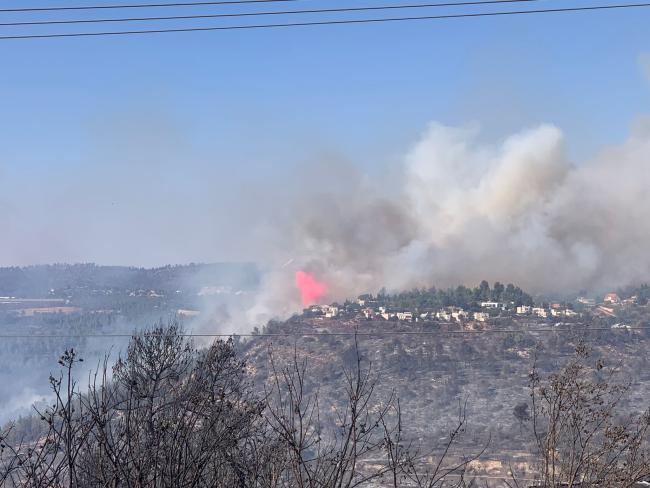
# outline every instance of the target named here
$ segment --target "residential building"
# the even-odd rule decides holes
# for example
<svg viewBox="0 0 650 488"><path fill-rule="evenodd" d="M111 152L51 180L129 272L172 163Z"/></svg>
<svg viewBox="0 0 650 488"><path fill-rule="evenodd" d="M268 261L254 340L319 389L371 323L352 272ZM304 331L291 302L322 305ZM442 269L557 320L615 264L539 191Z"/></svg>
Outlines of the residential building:
<svg viewBox="0 0 650 488"><path fill-rule="evenodd" d="M451 313L451 317L458 322L460 322L468 317L468 313L463 310L459 310Z"/></svg>
<svg viewBox="0 0 650 488"><path fill-rule="evenodd" d="M310 308L310 312L317 314L321 314L328 318L332 318L338 315L339 311L339 308L335 306L325 305L312 305Z"/></svg>
<svg viewBox="0 0 650 488"><path fill-rule="evenodd" d="M362 312L365 317L365 318L370 319L374 317L375 313L374 309L370 308L366 308L362 309Z"/></svg>
<svg viewBox="0 0 650 488"><path fill-rule="evenodd" d="M611 329L631 329L631 326L626 324L618 323L611 326Z"/></svg>
<svg viewBox="0 0 650 488"><path fill-rule="evenodd" d="M397 316L398 320L403 321L413 321L413 314L410 312L397 312Z"/></svg>
<svg viewBox="0 0 650 488"><path fill-rule="evenodd" d="M436 313L436 318L440 320L449 321L451 320L451 314L448 312L444 310Z"/></svg>
<svg viewBox="0 0 650 488"><path fill-rule="evenodd" d="M576 301L581 304L590 307L595 306L595 299L583 297L578 297Z"/></svg>
<svg viewBox="0 0 650 488"><path fill-rule="evenodd" d="M548 316L548 311L543 308L539 307L535 307L531 309L533 314L543 318L547 318Z"/></svg>

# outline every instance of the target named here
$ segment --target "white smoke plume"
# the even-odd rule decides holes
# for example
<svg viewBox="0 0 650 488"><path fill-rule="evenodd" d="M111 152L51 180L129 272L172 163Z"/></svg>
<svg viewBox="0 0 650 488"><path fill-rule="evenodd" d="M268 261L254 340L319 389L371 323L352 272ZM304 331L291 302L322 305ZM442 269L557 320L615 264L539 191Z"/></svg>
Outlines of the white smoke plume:
<svg viewBox="0 0 650 488"><path fill-rule="evenodd" d="M259 300L248 316L255 321L300 309L292 271L305 268L330 285L326 301L339 300L365 292L375 292L382 287L395 290L419 286L474 285L483 279L513 282L533 292L576 292L580 290L600 290L648 280L650 276L650 122L638 121L627 140L616 146L604 147L592 161L571 162L567 156L561 130L552 125L543 125L517 133L494 145L479 143L477 127L455 128L433 123L426 128L419 141L404 157L399 179L391 183L388 191L380 191L358 176L331 174L331 179L339 183L303 195L288 224L280 229L286 238L275 258L279 265L266 275ZM280 266L292 258L291 266Z"/></svg>

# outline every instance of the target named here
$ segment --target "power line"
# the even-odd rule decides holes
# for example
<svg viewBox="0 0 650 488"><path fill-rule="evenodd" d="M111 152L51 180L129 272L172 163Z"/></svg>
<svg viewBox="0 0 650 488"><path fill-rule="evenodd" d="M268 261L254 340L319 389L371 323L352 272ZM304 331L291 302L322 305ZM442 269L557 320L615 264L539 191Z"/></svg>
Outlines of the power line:
<svg viewBox="0 0 650 488"><path fill-rule="evenodd" d="M328 337L380 337L413 336L458 335L478 335L496 333L571 333L593 331L608 331L613 332L631 330L650 330L648 326L632 326L613 330L609 327L584 327L573 329L544 328L528 329L498 329L464 330L413 331L390 331L368 332L311 332L261 333L257 334L249 333L240 334L236 333L227 334L223 333L196 333L176 334L181 337L194 338L217 338L244 337L275 338ZM48 338L131 338L138 334L83 334L1 334L0 339L25 338L35 338L39 339ZM166 335L145 333L145 336Z"/></svg>
<svg viewBox="0 0 650 488"><path fill-rule="evenodd" d="M60 11L83 10L116 9L149 8L182 7L204 6L225 5L275 3L296 2L302 0L222 0L218 1L192 2L162 3L137 4L115 5L102 5L80 6L67 6L45 7L23 8L0 9L0 13L38 12L49 12Z"/></svg>
<svg viewBox="0 0 650 488"><path fill-rule="evenodd" d="M638 8L650 7L650 3L635 3L631 4L623 4L545 9L457 14L426 16L396 17L380 18L298 22L292 23L257 24L226 26L195 27L183 28L119 31L87 32L48 34L39 34L0 36L0 40L39 39L52 38L115 36L189 32L220 31L298 27L355 24L418 21L423 20L443 20L465 18L507 16L551 13L576 12ZM293 0L281 0L285 1L295 1Z"/></svg>
<svg viewBox="0 0 650 488"><path fill-rule="evenodd" d="M334 13L409 9L446 7L455 6L470 6L494 4L507 4L527 2L537 2L543 0L481 0L476 1L418 4L371 6L365 7L332 8L258 12L248 12L171 16L120 18L90 19L57 20L35 21L26 21L6 23L0 23L1 26L52 25L94 23L129 22L140 21L185 20L196 19L258 16L277 15Z"/></svg>

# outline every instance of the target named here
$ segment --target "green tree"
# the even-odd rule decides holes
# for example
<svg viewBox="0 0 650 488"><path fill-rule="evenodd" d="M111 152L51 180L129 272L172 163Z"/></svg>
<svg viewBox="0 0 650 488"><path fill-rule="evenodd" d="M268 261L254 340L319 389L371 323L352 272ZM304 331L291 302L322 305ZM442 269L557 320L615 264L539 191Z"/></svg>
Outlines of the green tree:
<svg viewBox="0 0 650 488"><path fill-rule="evenodd" d="M490 299L491 292L490 288L489 283L485 280L481 281L481 282L479 286L479 299L483 301L491 300Z"/></svg>
<svg viewBox="0 0 650 488"><path fill-rule="evenodd" d="M495 301L502 301L503 296L505 288L504 285L497 281L497 282L494 283L492 293L492 300Z"/></svg>

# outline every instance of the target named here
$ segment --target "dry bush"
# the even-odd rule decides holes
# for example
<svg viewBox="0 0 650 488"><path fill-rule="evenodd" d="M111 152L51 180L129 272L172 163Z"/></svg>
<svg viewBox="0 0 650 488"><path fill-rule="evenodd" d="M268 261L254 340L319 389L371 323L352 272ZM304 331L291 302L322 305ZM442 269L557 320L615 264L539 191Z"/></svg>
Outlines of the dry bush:
<svg viewBox="0 0 650 488"><path fill-rule="evenodd" d="M535 365L530 375L531 411L531 429L537 449L539 481L535 486L546 488L564 487L597 488L617 488L634 487L650 476L650 450L649 445L650 411L634 412L625 404L632 385L623 380L619 369L592 358L589 349L582 343L577 346L575 356L556 373L544 377ZM515 479L514 484L521 486Z"/></svg>

